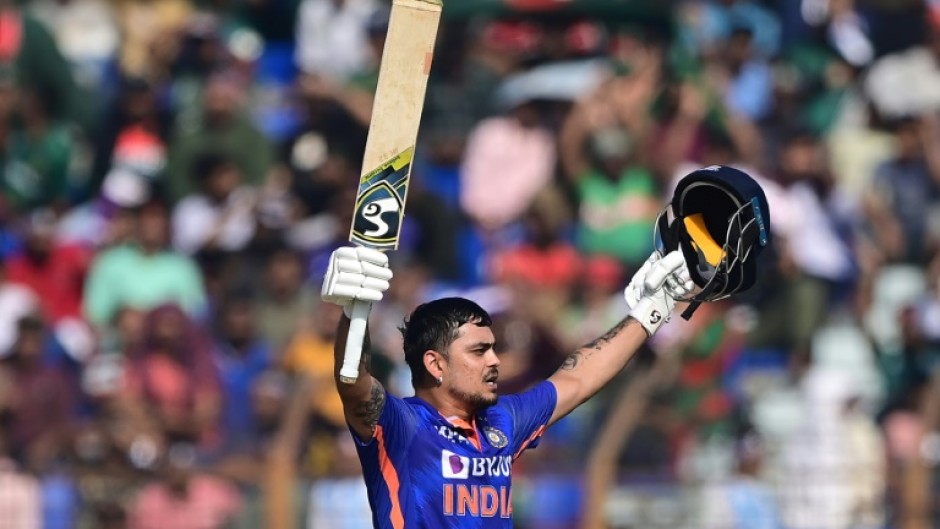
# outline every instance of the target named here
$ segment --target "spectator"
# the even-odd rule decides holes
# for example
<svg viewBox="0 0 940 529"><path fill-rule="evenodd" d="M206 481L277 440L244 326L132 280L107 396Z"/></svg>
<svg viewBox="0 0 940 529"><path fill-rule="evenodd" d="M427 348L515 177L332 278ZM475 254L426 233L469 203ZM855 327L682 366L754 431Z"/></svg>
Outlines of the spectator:
<svg viewBox="0 0 940 529"><path fill-rule="evenodd" d="M0 372L12 381L13 387L7 395L12 399L6 409L9 414L8 431L8 448L15 457L28 463L30 470L42 472L56 459L61 456L68 440L77 400L77 390L63 371L49 363L50 350L46 329L41 319L31 315L21 319L18 323L16 340L12 347L0 360Z"/></svg>
<svg viewBox="0 0 940 529"><path fill-rule="evenodd" d="M169 0L156 3L139 0L124 0L116 4L117 17L122 37L118 60L121 71L130 76L141 77L153 76L162 72L154 71L154 66L161 66L154 63L154 46L164 40L171 40L180 33L193 13L192 3L187 0Z"/></svg>
<svg viewBox="0 0 940 529"><path fill-rule="evenodd" d="M773 102L771 98L772 84L770 67L764 58L756 56L753 47L753 29L745 25L734 28L724 47L721 65L716 73L720 78L719 83L725 87L723 92L726 104L730 110L752 121L759 121L770 113Z"/></svg>
<svg viewBox="0 0 940 529"><path fill-rule="evenodd" d="M296 35L297 45L295 61L301 71L320 75L334 81L341 82L366 69L372 59L368 45L367 22L379 5L375 0L343 0L336 2L329 0L302 0L299 9Z"/></svg>
<svg viewBox="0 0 940 529"><path fill-rule="evenodd" d="M252 428L241 432L237 438L229 438L219 461L213 467L218 475L227 476L240 486L243 499L242 508L228 527L235 529L249 529L257 527L305 527L304 519L308 511L305 498L308 475L305 471L312 459L317 458L305 445L315 443L311 438L317 435L316 430L311 430L309 418L311 383L302 377L292 381L281 371L269 371L257 377L251 391L250 411Z"/></svg>
<svg viewBox="0 0 940 529"><path fill-rule="evenodd" d="M199 185L198 191L183 198L174 210L173 216L174 246L181 252L188 255L211 253L233 253L245 248L255 234L256 227L255 212L257 201L256 190L242 185L243 177L239 168L229 157L212 153L204 153L195 160L190 172L191 180Z"/></svg>
<svg viewBox="0 0 940 529"><path fill-rule="evenodd" d="M754 31L754 45L759 54L764 57L773 57L780 50L781 29L778 17L758 2L746 0L709 0L701 2L684 2L679 11L680 31L678 38L690 51L706 56L716 53L723 42L732 35L736 27L746 27Z"/></svg>
<svg viewBox="0 0 940 529"><path fill-rule="evenodd" d="M121 79L115 100L104 116L91 171L90 192L98 192L101 183L112 170L128 171L143 178L150 186L163 182L167 161L167 146L172 120L169 107L159 100L155 85L145 78L130 77Z"/></svg>
<svg viewBox="0 0 940 529"><path fill-rule="evenodd" d="M583 273L581 259L576 249L563 239L569 216L562 198L557 192L547 191L537 196L531 207L521 219L526 229L526 242L494 255L491 264L491 279L497 283L525 283L537 288L566 291L575 283L576 278Z"/></svg>
<svg viewBox="0 0 940 529"><path fill-rule="evenodd" d="M70 173L72 160L73 140L70 129L53 115L49 106L51 97L48 86L23 86L16 95L17 117L21 125L11 129L6 144L3 186L7 199L17 208L53 207L59 210L65 209L75 193L75 183Z"/></svg>
<svg viewBox="0 0 940 529"><path fill-rule="evenodd" d="M551 178L556 155L554 142L550 133L541 122L537 103L533 101L517 101L506 115L489 118L480 122L468 139L461 172L461 189L460 202L463 209L480 227L487 231L497 231L508 226L524 212L539 189L543 188ZM499 189L500 193L493 194L493 189Z"/></svg>
<svg viewBox="0 0 940 529"><path fill-rule="evenodd" d="M0 0L0 18L5 29L3 43L0 47L0 69L4 69L13 74L20 87L30 87L42 95L42 103L45 114L53 123L62 120L77 119L81 125L88 125L86 119L90 117L85 115L78 102L79 94L69 65L65 60L52 35L44 25L21 7L15 0Z"/></svg>
<svg viewBox="0 0 940 529"><path fill-rule="evenodd" d="M160 528L169 526L181 529L222 529L230 523L241 506L241 498L237 490L229 482L199 471L194 467L195 455L192 446L177 444L170 447L159 468L157 481L143 488L131 505L128 523L129 529L141 529Z"/></svg>
<svg viewBox="0 0 940 529"><path fill-rule="evenodd" d="M579 248L586 253L613 256L632 269L637 268L652 249L653 240L651 236L654 222L661 208L658 198L659 194L653 175L637 161L638 139L621 127L595 131L588 140L589 158L594 162L578 179L580 206L580 229L578 236Z"/></svg>
<svg viewBox="0 0 940 529"><path fill-rule="evenodd" d="M863 85L866 95L871 99L879 113L890 119L896 119L940 110L940 97L937 90L940 86L940 69L937 65L937 58L940 54L940 19L933 17L928 19L929 29L926 41L920 45L884 56L872 65Z"/></svg>
<svg viewBox="0 0 940 529"><path fill-rule="evenodd" d="M75 207L61 217L58 226L58 237L66 244L76 244L94 252L108 247L131 243L134 236L136 210L151 199L151 187L144 178L132 172L117 168L107 174L97 197L81 205Z"/></svg>
<svg viewBox="0 0 940 529"><path fill-rule="evenodd" d="M219 309L219 338L214 349L215 362L218 367L224 399L222 410L222 426L225 436L236 438L240 432L249 432L255 429L251 415L245 412L251 408L251 392L258 377L268 370L274 360L270 346L257 332L251 303L253 298L241 295L231 295Z"/></svg>
<svg viewBox="0 0 940 529"><path fill-rule="evenodd" d="M333 351L332 342L340 315L331 304L321 303L317 307L312 317L295 336L288 347L282 360L284 369L289 373L306 376L314 382L314 390L311 396L313 407L312 412L334 427L340 429L345 428L345 420L342 407L333 379Z"/></svg>
<svg viewBox="0 0 940 529"><path fill-rule="evenodd" d="M885 161L878 166L873 177L872 185L865 197L866 219L871 234L886 260L920 264L924 263L931 249L930 233L927 221L930 213L936 206L940 176L940 167L935 167L928 155L930 150L934 148L925 132L925 123L913 116L893 121L893 129L897 151L894 157Z"/></svg>
<svg viewBox="0 0 940 529"><path fill-rule="evenodd" d="M178 201L193 191L197 183L191 179L189 169L195 167L194 163L204 154L212 152L224 154L242 172L246 184L259 185L272 164L273 152L270 144L245 113L245 87L240 79L224 72L217 72L209 77L202 92L201 106L192 115L186 114L177 119L176 126L171 135L167 173L167 189L173 201Z"/></svg>
<svg viewBox="0 0 940 529"><path fill-rule="evenodd" d="M220 414L223 400L219 371L213 360L212 345L199 327L197 327L177 305L162 305L151 311L146 320L143 340L139 349L128 358L124 390L131 409L137 416L152 419L156 433L173 442L199 443L207 447L213 446L217 440Z"/></svg>
<svg viewBox="0 0 940 529"><path fill-rule="evenodd" d="M82 314L81 306L84 281L92 257L88 249L76 245L64 244L56 240L57 220L53 212L46 210L38 210L31 214L26 227L26 236L23 250L18 254L11 257L7 264L8 277L11 283L23 285L32 290L40 298L43 316L48 323L55 324L67 318L80 318Z"/></svg>
<svg viewBox="0 0 940 529"><path fill-rule="evenodd" d="M84 0L64 3L57 0L39 0L30 3L29 9L51 32L64 57L72 68L76 84L82 87L83 95L89 95L106 84L109 66L115 55L120 42L115 11L112 4L103 0ZM83 98L82 103L95 104L94 97Z"/></svg>
<svg viewBox="0 0 940 529"><path fill-rule="evenodd" d="M308 321L312 314L315 296L305 279L304 267L301 256L287 247L283 247L270 254L265 271L264 281L257 305L257 318L260 333L271 345L274 358L280 358L291 339L303 323Z"/></svg>
<svg viewBox="0 0 940 529"><path fill-rule="evenodd" d="M104 328L122 306L146 310L168 302L178 303L191 317L199 316L205 308L205 292L201 275L193 260L168 250L169 240L169 220L166 208L161 202L151 201L136 213L136 235L134 243L117 246L99 254L92 264L83 299L84 317L100 328ZM141 281L141 277L147 277L147 281Z"/></svg>
<svg viewBox="0 0 940 529"><path fill-rule="evenodd" d="M813 135L797 131L784 141L779 157L778 180L784 186L784 193L789 209L801 212L784 221L787 225L786 239L780 238L776 247L780 254L780 275L773 285L765 289L773 298L760 306L759 324L750 338L752 346L784 348L792 352L796 370L807 366L812 337L826 322L834 307L844 307L849 300L845 296L856 279L858 270L854 260L854 224L852 206L834 180L829 167L829 159L824 146Z"/></svg>

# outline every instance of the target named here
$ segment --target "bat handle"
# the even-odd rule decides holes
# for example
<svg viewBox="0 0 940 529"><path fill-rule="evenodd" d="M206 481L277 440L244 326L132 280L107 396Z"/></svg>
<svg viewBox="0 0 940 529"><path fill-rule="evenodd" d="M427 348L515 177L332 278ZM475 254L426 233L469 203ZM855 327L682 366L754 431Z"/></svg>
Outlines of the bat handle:
<svg viewBox="0 0 940 529"><path fill-rule="evenodd" d="M353 384L357 381L359 374L359 368L368 319L372 306L371 302L356 300L352 306L350 322L345 347L345 351L343 363L340 373L340 381L345 384Z"/></svg>

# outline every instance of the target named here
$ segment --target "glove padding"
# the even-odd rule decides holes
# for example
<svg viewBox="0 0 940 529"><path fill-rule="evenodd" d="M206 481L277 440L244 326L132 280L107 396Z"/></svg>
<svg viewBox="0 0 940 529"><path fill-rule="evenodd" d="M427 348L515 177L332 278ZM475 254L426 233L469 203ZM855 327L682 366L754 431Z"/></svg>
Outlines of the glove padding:
<svg viewBox="0 0 940 529"><path fill-rule="evenodd" d="M388 287L393 274L388 267L388 258L383 252L363 247L342 247L332 252L321 290L321 300L342 306L347 316L354 301L358 300L372 302L380 301Z"/></svg>
<svg viewBox="0 0 940 529"><path fill-rule="evenodd" d="M653 336L662 325L669 321L677 301L664 287L668 285L670 292L679 297L683 297L691 293L694 287L684 257L680 251L674 251L662 257L657 252L653 253L635 274L624 291L624 297L631 310L629 315L643 326L649 336Z"/></svg>

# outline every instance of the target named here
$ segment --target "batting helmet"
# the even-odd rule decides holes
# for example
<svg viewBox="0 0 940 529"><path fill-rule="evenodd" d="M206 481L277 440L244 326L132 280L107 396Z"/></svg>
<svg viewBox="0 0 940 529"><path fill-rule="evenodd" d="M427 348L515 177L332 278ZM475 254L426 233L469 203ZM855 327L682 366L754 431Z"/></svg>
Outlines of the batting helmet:
<svg viewBox="0 0 940 529"><path fill-rule="evenodd" d="M770 215L766 196L758 183L745 172L726 166L711 166L691 172L679 182L669 203L660 214L655 228L657 248L664 253L680 249L685 257L692 279L701 290L694 295L682 299L692 303L682 316L687 320L701 302L719 300L748 289L754 284L757 276L757 256L770 242Z"/></svg>

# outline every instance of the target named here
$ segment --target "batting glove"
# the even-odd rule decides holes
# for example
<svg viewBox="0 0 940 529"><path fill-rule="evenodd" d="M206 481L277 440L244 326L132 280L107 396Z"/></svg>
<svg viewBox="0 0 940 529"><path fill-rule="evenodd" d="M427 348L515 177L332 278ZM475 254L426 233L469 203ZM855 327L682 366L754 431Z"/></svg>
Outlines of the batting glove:
<svg viewBox="0 0 940 529"><path fill-rule="evenodd" d="M649 336L653 336L662 325L669 320L678 300L662 288L667 285L676 296L683 297L691 293L694 287L683 254L676 250L662 257L655 251L635 274L624 291L624 297L631 310L629 315L643 326Z"/></svg>
<svg viewBox="0 0 940 529"><path fill-rule="evenodd" d="M342 247L332 252L321 290L321 300L342 306L348 317L354 300L376 302L382 299L385 291L389 288L389 282L393 275L392 271L388 268L388 258L384 253L364 247Z"/></svg>

